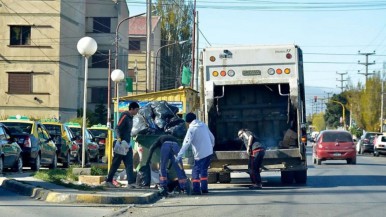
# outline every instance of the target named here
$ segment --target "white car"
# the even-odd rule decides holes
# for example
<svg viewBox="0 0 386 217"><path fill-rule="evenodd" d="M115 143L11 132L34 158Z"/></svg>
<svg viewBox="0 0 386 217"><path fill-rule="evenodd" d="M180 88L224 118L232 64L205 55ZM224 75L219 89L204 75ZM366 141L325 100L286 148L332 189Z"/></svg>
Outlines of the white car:
<svg viewBox="0 0 386 217"><path fill-rule="evenodd" d="M378 157L381 154L386 154L386 135L381 135L379 136L378 136L374 145L374 150L373 155Z"/></svg>

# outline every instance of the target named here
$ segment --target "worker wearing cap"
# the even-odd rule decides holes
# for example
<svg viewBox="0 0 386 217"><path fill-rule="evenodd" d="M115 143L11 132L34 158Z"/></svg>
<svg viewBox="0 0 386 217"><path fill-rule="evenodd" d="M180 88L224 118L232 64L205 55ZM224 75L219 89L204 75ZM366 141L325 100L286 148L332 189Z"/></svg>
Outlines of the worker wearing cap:
<svg viewBox="0 0 386 217"><path fill-rule="evenodd" d="M178 154L176 160L180 161L183 155L191 144L194 157L194 164L192 170L192 180L193 188L192 195L201 195L201 193L208 193L208 169L210 164L210 160L213 153L213 149L215 142L213 134L210 131L207 125L200 121L196 119L196 115L193 113L188 113L185 118L186 123L189 124L189 127L186 135L184 139L182 147Z"/></svg>
<svg viewBox="0 0 386 217"><path fill-rule="evenodd" d="M253 184L248 188L252 189L261 189L262 185L260 173L260 168L265 154L265 150L263 146L258 140L257 136L254 135L254 133L247 129L242 129L238 131L238 137L242 140L246 147L247 152L249 156L249 162L248 167L250 178Z"/></svg>

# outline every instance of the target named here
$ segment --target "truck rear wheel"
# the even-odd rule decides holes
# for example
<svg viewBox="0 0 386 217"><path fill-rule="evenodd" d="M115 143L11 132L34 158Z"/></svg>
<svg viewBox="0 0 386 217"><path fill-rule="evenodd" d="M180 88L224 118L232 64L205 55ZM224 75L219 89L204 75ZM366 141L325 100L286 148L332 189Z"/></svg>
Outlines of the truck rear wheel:
<svg viewBox="0 0 386 217"><path fill-rule="evenodd" d="M284 184L292 184L294 179L294 172L292 171L281 171L281 182Z"/></svg>
<svg viewBox="0 0 386 217"><path fill-rule="evenodd" d="M229 172L220 172L218 176L218 179L220 183L230 183L231 181L231 173Z"/></svg>
<svg viewBox="0 0 386 217"><path fill-rule="evenodd" d="M305 184L307 181L307 170L303 170L299 171L295 171L294 174L294 179L297 184Z"/></svg>
<svg viewBox="0 0 386 217"><path fill-rule="evenodd" d="M208 183L213 184L213 183L217 183L219 179L219 173L213 172L209 172L208 175Z"/></svg>

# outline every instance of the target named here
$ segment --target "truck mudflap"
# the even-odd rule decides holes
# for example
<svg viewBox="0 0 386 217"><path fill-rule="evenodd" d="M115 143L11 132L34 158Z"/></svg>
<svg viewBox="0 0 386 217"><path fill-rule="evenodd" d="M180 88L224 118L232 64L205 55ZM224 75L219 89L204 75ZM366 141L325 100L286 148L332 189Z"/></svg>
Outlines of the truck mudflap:
<svg viewBox="0 0 386 217"><path fill-rule="evenodd" d="M283 171L291 171L306 170L307 166L306 162L302 155L299 153L299 149L295 148L293 149L284 149L266 150L263 162L262 169L268 171L276 170ZM248 161L249 157L246 151L216 151L212 159L211 166L211 171L247 171L248 167Z"/></svg>

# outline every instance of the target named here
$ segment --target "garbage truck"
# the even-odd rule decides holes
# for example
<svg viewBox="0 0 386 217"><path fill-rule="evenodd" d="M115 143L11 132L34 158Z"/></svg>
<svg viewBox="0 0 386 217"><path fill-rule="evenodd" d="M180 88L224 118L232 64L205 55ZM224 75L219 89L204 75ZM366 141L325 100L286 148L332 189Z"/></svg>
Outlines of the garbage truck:
<svg viewBox="0 0 386 217"><path fill-rule="evenodd" d="M248 172L248 155L242 142L237 137L237 132L241 129L249 129L258 137L260 142L264 144L266 151L262 166L262 171L276 171L280 172L282 182L287 184L294 183L306 183L307 179L306 141L306 125L305 94L302 50L298 45L271 45L210 47L203 49L200 55L200 109L200 119L206 123L215 137L214 155L209 170L209 182L215 182L226 183L231 181L230 172ZM291 143L288 138L292 138Z"/></svg>

